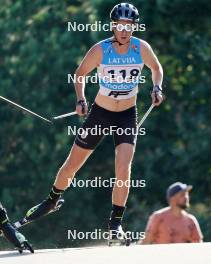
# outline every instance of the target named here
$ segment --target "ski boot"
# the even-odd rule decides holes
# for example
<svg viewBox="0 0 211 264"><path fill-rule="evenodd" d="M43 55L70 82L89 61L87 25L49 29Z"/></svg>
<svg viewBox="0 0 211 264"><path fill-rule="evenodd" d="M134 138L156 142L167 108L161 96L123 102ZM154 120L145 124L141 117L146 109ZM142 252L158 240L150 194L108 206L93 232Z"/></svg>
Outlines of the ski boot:
<svg viewBox="0 0 211 264"><path fill-rule="evenodd" d="M32 222L40 218L56 211L60 209L64 202L64 199L61 198L64 191L60 190L58 190L54 185L48 196L44 201L39 204L35 206L28 210L25 216L20 220L14 223L15 228L19 228Z"/></svg>
<svg viewBox="0 0 211 264"><path fill-rule="evenodd" d="M128 232L125 233L122 228L122 221L123 217L126 207L113 204L112 205L112 210L110 215L109 222L108 226L109 232L108 246L117 245L124 245L129 246L131 242L131 240L130 233Z"/></svg>
<svg viewBox="0 0 211 264"><path fill-rule="evenodd" d="M44 200L44 201L28 210L24 218L14 223L15 228L19 228L32 222L42 217L52 213L59 210L63 204L64 203L64 199L60 198L56 199L53 200L48 197L48 198Z"/></svg>
<svg viewBox="0 0 211 264"><path fill-rule="evenodd" d="M111 224L111 221L109 224L109 235L108 246L117 245L123 246L121 245L129 246L131 243L131 237L129 232L126 232L126 233L123 231L121 223L115 224Z"/></svg>

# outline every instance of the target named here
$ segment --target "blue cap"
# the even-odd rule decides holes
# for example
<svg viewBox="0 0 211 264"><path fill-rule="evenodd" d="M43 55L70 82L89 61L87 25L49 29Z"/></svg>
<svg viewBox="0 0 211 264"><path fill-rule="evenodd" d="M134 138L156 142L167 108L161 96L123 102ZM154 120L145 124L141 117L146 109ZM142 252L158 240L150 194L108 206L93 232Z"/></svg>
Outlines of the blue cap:
<svg viewBox="0 0 211 264"><path fill-rule="evenodd" d="M188 185L180 182L175 182L177 183L174 183L168 187L166 194L167 201L168 200L172 197L178 193L182 191L189 191L193 188L192 185Z"/></svg>

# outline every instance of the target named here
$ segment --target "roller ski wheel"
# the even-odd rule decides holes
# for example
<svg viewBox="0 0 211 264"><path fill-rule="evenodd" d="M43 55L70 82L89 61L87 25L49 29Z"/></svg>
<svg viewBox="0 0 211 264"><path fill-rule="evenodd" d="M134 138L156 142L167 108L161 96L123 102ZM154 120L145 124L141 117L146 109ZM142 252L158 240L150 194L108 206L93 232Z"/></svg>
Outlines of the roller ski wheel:
<svg viewBox="0 0 211 264"><path fill-rule="evenodd" d="M109 247L114 246L130 246L131 242L131 237L129 232L126 232L126 233L122 230L122 226L120 225L115 229L110 229L109 232L109 236L108 245Z"/></svg>
<svg viewBox="0 0 211 264"><path fill-rule="evenodd" d="M34 249L32 248L31 244L28 243L28 241L24 241L22 246L18 248L19 253L22 254L23 252L23 250L28 250L32 253L34 253Z"/></svg>
<svg viewBox="0 0 211 264"><path fill-rule="evenodd" d="M114 246L130 246L131 244L131 239L127 238L123 238L125 239L109 239L108 244L109 247Z"/></svg>

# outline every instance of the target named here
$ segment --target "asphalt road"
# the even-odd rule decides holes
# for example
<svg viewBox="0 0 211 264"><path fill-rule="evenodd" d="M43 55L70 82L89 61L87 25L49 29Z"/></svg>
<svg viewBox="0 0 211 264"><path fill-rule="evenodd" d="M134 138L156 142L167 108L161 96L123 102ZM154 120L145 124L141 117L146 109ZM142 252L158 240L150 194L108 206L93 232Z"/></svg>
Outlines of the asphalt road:
<svg viewBox="0 0 211 264"><path fill-rule="evenodd" d="M181 244L159 245L138 245L127 247L123 246L119 247L118 246L108 247L101 246L97 247L83 248L50 249L44 250L36 250L34 254L25 252L21 255L15 251L0 251L0 263L9 264L81 264L115 264L119 263L124 264L163 264L211 264L211 243L203 243L201 244Z"/></svg>

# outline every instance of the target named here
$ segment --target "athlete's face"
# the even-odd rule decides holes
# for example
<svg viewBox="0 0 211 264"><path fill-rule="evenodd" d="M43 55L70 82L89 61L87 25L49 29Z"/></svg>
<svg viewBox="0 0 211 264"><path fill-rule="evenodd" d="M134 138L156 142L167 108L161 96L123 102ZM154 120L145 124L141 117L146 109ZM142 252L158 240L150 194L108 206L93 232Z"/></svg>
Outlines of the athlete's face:
<svg viewBox="0 0 211 264"><path fill-rule="evenodd" d="M190 205L189 191L182 191L178 193L171 198L174 205L182 209L185 209L189 207Z"/></svg>
<svg viewBox="0 0 211 264"><path fill-rule="evenodd" d="M125 44L125 43L129 42L131 36L133 31L133 26L134 24L132 22L123 20L120 20L116 22L113 22L113 30L116 38L121 44Z"/></svg>

